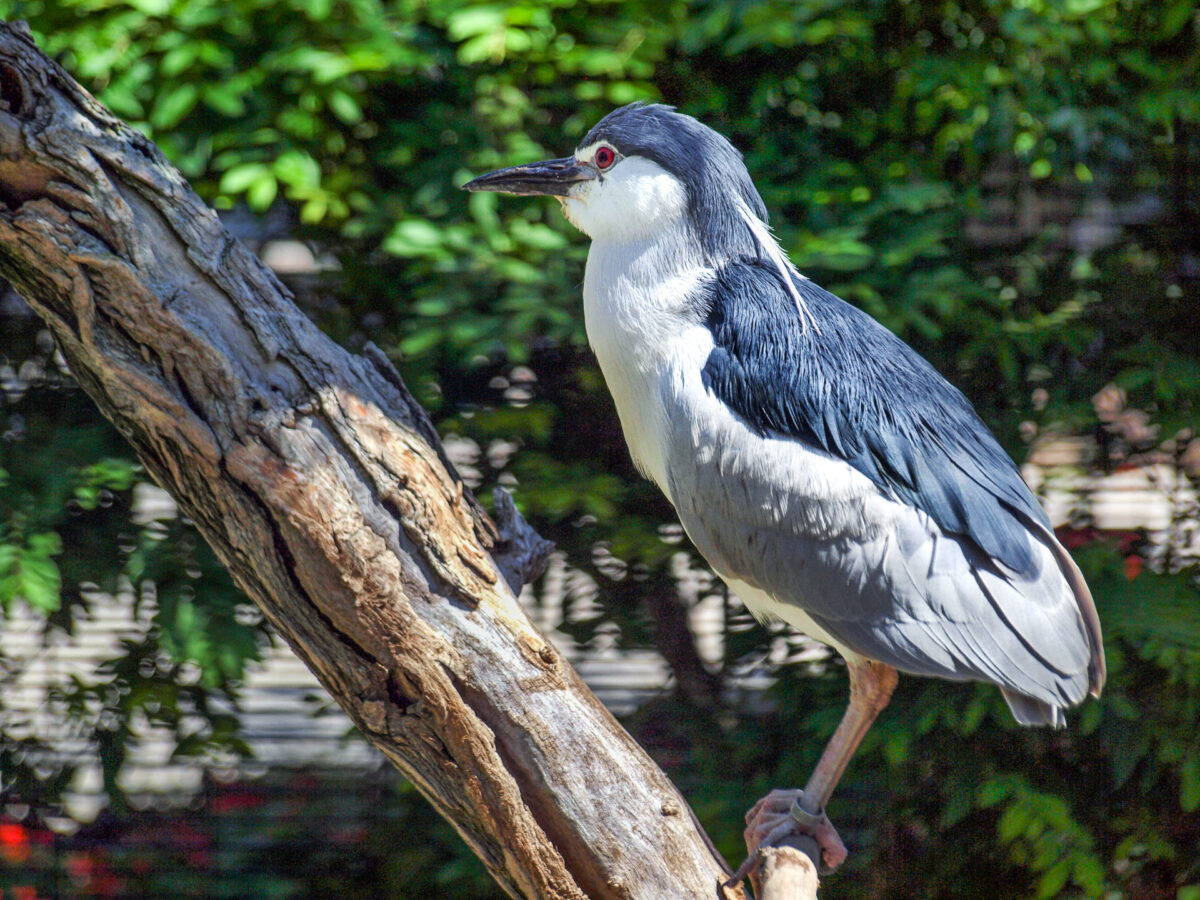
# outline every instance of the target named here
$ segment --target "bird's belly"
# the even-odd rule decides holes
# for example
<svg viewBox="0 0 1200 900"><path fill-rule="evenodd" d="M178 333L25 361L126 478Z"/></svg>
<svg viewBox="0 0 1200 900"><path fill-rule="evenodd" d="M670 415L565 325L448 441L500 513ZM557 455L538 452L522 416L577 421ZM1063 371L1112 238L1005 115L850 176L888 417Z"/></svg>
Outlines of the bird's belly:
<svg viewBox="0 0 1200 900"><path fill-rule="evenodd" d="M797 604L781 602L768 593L745 582L731 577L724 577L725 582L754 616L760 620L779 619L805 635L830 647L847 659L856 658L861 656L835 639L819 625Z"/></svg>

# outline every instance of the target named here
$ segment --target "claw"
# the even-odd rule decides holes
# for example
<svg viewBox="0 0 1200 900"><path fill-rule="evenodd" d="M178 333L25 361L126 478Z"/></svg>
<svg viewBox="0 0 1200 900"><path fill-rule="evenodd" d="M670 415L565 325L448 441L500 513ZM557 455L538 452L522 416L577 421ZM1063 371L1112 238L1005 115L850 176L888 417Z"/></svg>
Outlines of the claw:
<svg viewBox="0 0 1200 900"><path fill-rule="evenodd" d="M815 815L803 810L800 805L804 792L797 790L774 790L755 804L746 814L746 828L744 833L749 855L728 883L735 884L753 872L758 862L759 847L772 846L791 833L808 834L816 841L821 853L820 874L830 874L846 859L847 850L825 813Z"/></svg>

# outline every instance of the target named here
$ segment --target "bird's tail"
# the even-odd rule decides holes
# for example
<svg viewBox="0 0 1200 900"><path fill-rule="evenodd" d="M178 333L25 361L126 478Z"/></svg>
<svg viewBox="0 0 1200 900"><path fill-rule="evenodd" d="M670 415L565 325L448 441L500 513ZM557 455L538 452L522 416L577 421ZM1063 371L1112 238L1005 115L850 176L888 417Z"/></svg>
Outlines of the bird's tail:
<svg viewBox="0 0 1200 900"><path fill-rule="evenodd" d="M1089 693L1094 697L1099 697L1106 679L1106 665L1100 621L1093 598L1080 570L1070 555L1049 528L1039 522L1027 520L1030 526L1054 555L1076 599L1090 649L1089 680Z"/></svg>
<svg viewBox="0 0 1200 900"><path fill-rule="evenodd" d="M1043 524L1031 518L1023 516L1028 526L1053 554L1075 597L1089 648L1088 691L1094 697L1099 697L1106 679L1106 666L1100 622L1092 596L1079 568L1051 530ZM1015 719L1022 725L1039 725L1060 728L1065 726L1065 708L1075 704L1071 702L1060 705L1034 698L1008 688L1002 688L1003 695Z"/></svg>
<svg viewBox="0 0 1200 900"><path fill-rule="evenodd" d="M1008 688L1000 688L1015 720L1020 724L1026 726L1049 726L1057 729L1065 727L1066 721L1063 707L1033 698Z"/></svg>

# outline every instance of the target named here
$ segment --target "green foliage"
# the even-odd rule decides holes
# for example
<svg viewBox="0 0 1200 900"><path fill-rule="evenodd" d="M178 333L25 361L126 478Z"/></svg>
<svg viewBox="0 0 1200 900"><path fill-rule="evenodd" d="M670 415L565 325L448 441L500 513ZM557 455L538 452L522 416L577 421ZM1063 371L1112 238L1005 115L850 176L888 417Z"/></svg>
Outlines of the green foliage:
<svg viewBox="0 0 1200 900"><path fill-rule="evenodd" d="M598 615L573 619L571 638L584 645L615 624L622 647L659 646L679 671L698 662L693 648L670 645L674 555L683 549L668 505L632 471L606 391L586 350L577 292L586 248L550 203L457 191L471 173L563 153L613 104L662 98L720 128L744 151L782 244L805 272L901 333L964 390L1014 456L1023 454L1019 433L1107 433L1090 402L1100 387L1116 383L1159 432L1135 448L1107 438L1099 467L1129 463L1196 426L1200 363L1195 336L1200 276L1200 44L1195 0L1051 0L865 3L828 0L440 3L405 0L21 0L38 40L115 111L152 136L217 208L266 212L340 259L312 313L341 341L393 347L406 377L443 429L479 445L479 486L509 485L526 514L601 586ZM853 764L832 812L854 850L848 876L828 881L822 896L1198 897L1200 880L1200 623L1194 559L1175 554L1131 574L1127 550L1101 541L1078 551L1106 627L1111 681L1102 701L1085 705L1065 734L1018 731L995 691L907 681ZM240 598L181 521L134 522L131 497L143 474L63 384L41 385L62 401L52 411L30 397L0 408L17 438L0 443L0 609L25 603L63 634L86 601L85 583L111 589L124 578L155 609L152 633L109 664L119 689L66 692L79 716L152 710L171 727L183 712L209 709L211 739L180 745L184 753L236 746L232 723L211 714L210 693L233 695L245 661L254 657L263 627L239 624ZM630 724L670 768L731 860L740 854L740 813L768 787L801 783L839 716L845 688L837 669L780 668L770 717L735 707L737 677L764 658L775 637L730 604L720 669L639 713ZM127 731L96 732L116 770ZM15 372L32 337L2 348ZM1189 535L1197 510L1179 506L1176 532Z"/></svg>
<svg viewBox="0 0 1200 900"><path fill-rule="evenodd" d="M74 739L85 741L101 764L106 786L119 805L117 778L129 746L140 738L135 721L167 728L176 737L177 753L217 758L248 753L228 706L236 707L238 685L248 662L257 659L266 632L259 620L237 615L247 604L209 549L175 513L149 514L136 493L148 485L144 471L130 459L116 454L128 451L117 434L55 366L50 347L29 321L13 320L0 351L16 376L6 382L0 413L0 573L0 627L31 614L42 620L41 637L47 647L73 641L79 619L89 617L97 593L131 595L140 639L128 638L119 654L101 662L94 674L72 676L52 685L50 711L62 718ZM41 754L34 743L13 739L31 728L27 714L0 704L0 775L6 795L50 802L69 784L75 763ZM3 679L19 677L30 658L0 658Z"/></svg>
<svg viewBox="0 0 1200 900"><path fill-rule="evenodd" d="M56 533L51 532L27 535L24 546L12 543L0 544L0 604L7 609L19 597L40 613L49 614L56 611L60 604L59 592L61 585L61 578L57 567L52 558L62 552L61 541Z"/></svg>

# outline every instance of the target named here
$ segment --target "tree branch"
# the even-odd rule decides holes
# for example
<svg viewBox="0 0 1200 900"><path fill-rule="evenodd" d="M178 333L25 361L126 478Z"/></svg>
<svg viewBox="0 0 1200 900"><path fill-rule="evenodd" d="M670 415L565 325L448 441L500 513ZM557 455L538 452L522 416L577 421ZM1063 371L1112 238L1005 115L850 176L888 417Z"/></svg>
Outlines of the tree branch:
<svg viewBox="0 0 1200 900"><path fill-rule="evenodd" d="M818 882L817 870L809 855L791 846L767 847L759 851L761 861L756 886L762 886L757 895L761 900L801 900L805 898L815 898Z"/></svg>
<svg viewBox="0 0 1200 900"><path fill-rule="evenodd" d="M502 569L518 582L537 566L537 543L511 519L498 531L449 466L431 425L380 353L356 358L330 341L297 310L276 277L228 233L148 140L116 119L35 46L25 28L0 24L0 269L51 328L75 376L204 535L241 586L362 731L452 823L508 893L529 898L713 898L727 872L677 791L523 614L493 555L501 541L512 554Z"/></svg>

